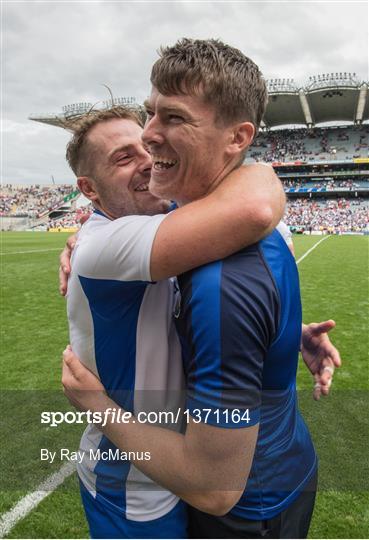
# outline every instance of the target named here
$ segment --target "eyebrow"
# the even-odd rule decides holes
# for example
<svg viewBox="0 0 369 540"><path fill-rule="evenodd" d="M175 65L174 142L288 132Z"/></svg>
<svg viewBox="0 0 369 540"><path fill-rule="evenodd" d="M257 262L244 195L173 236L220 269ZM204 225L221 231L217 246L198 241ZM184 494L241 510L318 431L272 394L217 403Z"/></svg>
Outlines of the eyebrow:
<svg viewBox="0 0 369 540"><path fill-rule="evenodd" d="M169 113L167 112L179 113L187 116L190 114L187 109L180 106L173 105L169 105L167 106L163 106L159 108L160 112L164 112ZM149 101L150 100L145 100L143 104L146 110L148 109L152 109L152 107Z"/></svg>
<svg viewBox="0 0 369 540"><path fill-rule="evenodd" d="M184 108L180 106L174 106L168 105L170 106L163 107L163 110L166 112L170 112L179 113L184 115L188 115L189 114L186 108Z"/></svg>
<svg viewBox="0 0 369 540"><path fill-rule="evenodd" d="M108 155L108 157L109 161L113 159L117 153L118 154L120 152L124 152L129 150L131 149L133 145L132 144L128 144L112 150Z"/></svg>

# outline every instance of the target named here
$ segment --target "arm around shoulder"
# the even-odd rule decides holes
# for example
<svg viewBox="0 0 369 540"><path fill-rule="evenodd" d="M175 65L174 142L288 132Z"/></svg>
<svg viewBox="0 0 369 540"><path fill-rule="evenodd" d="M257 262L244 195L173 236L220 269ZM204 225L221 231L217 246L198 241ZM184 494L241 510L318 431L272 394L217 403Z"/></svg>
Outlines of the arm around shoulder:
<svg viewBox="0 0 369 540"><path fill-rule="evenodd" d="M254 164L237 168L221 182L219 186L206 197L188 204L174 211L163 221L158 230L152 248L150 269L152 280L157 280L180 274L198 266L226 257L239 250L256 242L270 233L280 220L284 212L285 198L281 183L271 167L267 167L260 164Z"/></svg>

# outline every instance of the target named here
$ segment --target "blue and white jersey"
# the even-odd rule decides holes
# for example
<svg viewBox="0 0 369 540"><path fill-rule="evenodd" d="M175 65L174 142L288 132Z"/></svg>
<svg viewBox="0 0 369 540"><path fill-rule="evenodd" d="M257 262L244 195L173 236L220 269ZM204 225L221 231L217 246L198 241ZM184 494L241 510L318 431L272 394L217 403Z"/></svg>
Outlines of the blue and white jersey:
<svg viewBox="0 0 369 540"><path fill-rule="evenodd" d="M309 432L298 410L296 387L296 374L301 335L302 316L298 273L294 259L279 232L275 231L265 239L223 260L208 264L177 277L182 297L181 311L177 316L177 327L182 345L187 383L187 406L195 417L200 417L194 409L203 410L202 419L215 426L236 429L259 424L259 432L253 462L245 492L231 513L249 519L268 519L278 514L294 501L316 470L316 456Z"/></svg>
<svg viewBox="0 0 369 540"><path fill-rule="evenodd" d="M111 221L99 212L95 212L81 229L71 260L72 270L68 285L67 304L71 346L84 364L98 376L111 397L127 410L136 414L140 411L151 411L154 401L156 410L176 410L179 406L184 383L180 345L172 320L174 296L173 284L169 279L152 284L150 273L150 256L155 235L165 215L149 216L130 216ZM80 444L80 451L84 452L83 462L78 467L78 474L85 487L96 498L122 514L127 519L137 521L148 521L162 517L172 510L179 500L176 496L157 485L125 459L97 459L110 450L114 454L116 447L91 423L85 431Z"/></svg>
<svg viewBox="0 0 369 540"><path fill-rule="evenodd" d="M293 242L292 233L289 227L285 222L281 221L280 221L276 227L276 228L283 238L287 244L289 246L293 246Z"/></svg>

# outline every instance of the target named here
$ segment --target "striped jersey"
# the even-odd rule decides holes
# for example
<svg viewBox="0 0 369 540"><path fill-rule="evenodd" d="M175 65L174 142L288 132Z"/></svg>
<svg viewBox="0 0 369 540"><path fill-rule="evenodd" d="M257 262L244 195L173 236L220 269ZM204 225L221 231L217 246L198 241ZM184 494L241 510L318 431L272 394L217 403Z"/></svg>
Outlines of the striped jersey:
<svg viewBox="0 0 369 540"><path fill-rule="evenodd" d="M281 512L294 501L315 472L317 459L309 432L299 412L296 391L296 373L301 336L302 318L298 272L294 259L279 232L275 230L267 238L220 261L208 264L179 276L178 281L181 293L181 308L177 310L177 325L183 352L187 385L187 406L193 417L219 427L235 429L259 424L259 432L251 470L244 494L230 513L253 520L269 519Z"/></svg>
<svg viewBox="0 0 369 540"><path fill-rule="evenodd" d="M67 306L71 344L74 351L85 365L98 376L111 397L124 409L136 414L140 411L163 410L176 410L180 405L181 391L184 387L182 361L179 341L172 320L172 313L174 298L173 284L169 279L152 284L150 273L150 258L152 245L158 228L165 216L131 216L111 220L96 210L80 231L71 261L72 270L68 285ZM80 445L84 458L78 469L80 479L89 492L96 498L122 514L125 518L136 521L148 521L162 517L172 510L179 500L175 495L157 485L118 453L116 447L91 423L84 432Z"/></svg>

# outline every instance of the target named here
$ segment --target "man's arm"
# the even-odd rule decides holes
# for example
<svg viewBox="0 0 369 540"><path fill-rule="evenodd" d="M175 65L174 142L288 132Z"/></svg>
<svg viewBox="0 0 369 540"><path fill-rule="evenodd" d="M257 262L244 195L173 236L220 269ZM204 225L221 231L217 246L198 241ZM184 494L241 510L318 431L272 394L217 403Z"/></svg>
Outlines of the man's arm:
<svg viewBox="0 0 369 540"><path fill-rule="evenodd" d="M151 279L155 281L180 274L195 267L227 256L238 250L259 240L270 232L279 221L284 212L285 198L282 186L273 169L261 164L240 167L234 171L208 196L176 210L168 215L159 226L151 249L150 270ZM67 278L70 271L71 244L75 244L75 238L71 236L71 240L60 256L59 286L61 294L66 294Z"/></svg>
<svg viewBox="0 0 369 540"><path fill-rule="evenodd" d="M128 423L112 423L109 417L105 426L98 426L108 439L123 451L137 453L150 452L150 460L131 460L136 467L159 484L200 510L216 515L224 515L236 504L244 489L251 465L258 432L258 425L239 429L231 429L215 427L202 422L196 423L190 418L185 435L170 430L139 422L133 415ZM106 395L100 381L83 365L69 348L64 352L63 375L62 382L69 401L78 409L102 413L110 409L118 410L119 406Z"/></svg>
<svg viewBox="0 0 369 540"><path fill-rule="evenodd" d="M155 238L151 255L151 276L154 281L177 275L196 267L215 260L221 259L243 248L256 242L268 234L277 224L283 215L285 204L285 196L282 186L273 169L262 164L242 166L235 170L207 197L184 206L171 213L160 225Z"/></svg>
<svg viewBox="0 0 369 540"><path fill-rule="evenodd" d="M65 246L59 257L60 264L59 267L59 290L60 294L64 296L67 292L68 282L69 275L71 271L71 266L70 261L72 252L76 244L77 240L77 234L74 234L68 238Z"/></svg>
<svg viewBox="0 0 369 540"><path fill-rule="evenodd" d="M186 340L187 401L185 418L188 422L185 436L138 422L110 425L103 428L107 437L123 450L152 452L151 461L136 462L137 468L196 507L209 513L224 514L234 506L244 490L251 466L257 437L260 412L263 363L268 345L274 338L278 297L268 273L261 263L257 249L250 248L222 278L223 265L217 262L198 269L192 274L182 275L179 279L182 296L181 312L178 318L182 339ZM67 351L64 369L63 384L69 400L80 409L105 409L114 405L89 373ZM232 295L227 284L226 275L231 275ZM88 389L95 390L90 397L83 391ZM255 273L255 265L261 269Z"/></svg>

